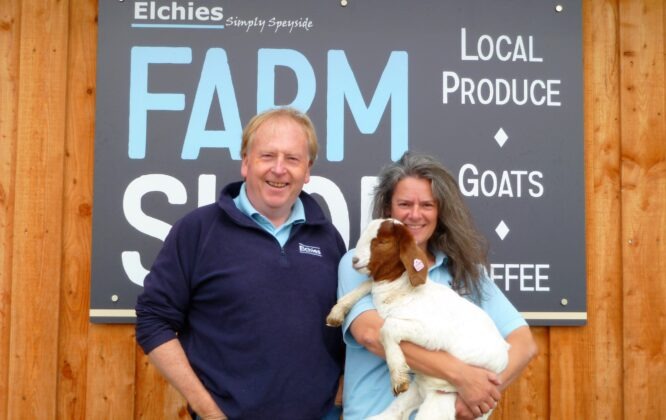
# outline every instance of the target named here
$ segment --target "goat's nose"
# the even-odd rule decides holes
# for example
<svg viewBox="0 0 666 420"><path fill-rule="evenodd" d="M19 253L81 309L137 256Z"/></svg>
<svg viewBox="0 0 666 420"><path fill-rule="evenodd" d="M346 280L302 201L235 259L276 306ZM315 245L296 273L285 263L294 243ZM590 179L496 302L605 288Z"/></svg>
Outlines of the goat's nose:
<svg viewBox="0 0 666 420"><path fill-rule="evenodd" d="M359 258L357 257L353 257L352 260L352 264L357 264L359 260Z"/></svg>

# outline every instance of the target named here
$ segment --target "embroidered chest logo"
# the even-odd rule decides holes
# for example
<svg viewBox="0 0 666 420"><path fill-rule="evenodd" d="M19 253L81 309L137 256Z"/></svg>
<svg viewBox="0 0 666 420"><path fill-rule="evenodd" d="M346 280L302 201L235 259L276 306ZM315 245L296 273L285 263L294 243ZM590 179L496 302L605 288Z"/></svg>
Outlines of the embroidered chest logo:
<svg viewBox="0 0 666 420"><path fill-rule="evenodd" d="M299 252L302 254L307 254L315 256L321 257L322 255L320 248L316 246L301 244L303 243L299 243Z"/></svg>

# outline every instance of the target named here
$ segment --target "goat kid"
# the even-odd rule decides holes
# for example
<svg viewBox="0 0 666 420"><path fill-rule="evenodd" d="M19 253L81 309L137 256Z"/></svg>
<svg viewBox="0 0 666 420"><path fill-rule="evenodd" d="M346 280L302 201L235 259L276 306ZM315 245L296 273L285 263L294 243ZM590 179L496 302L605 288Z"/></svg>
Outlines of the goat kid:
<svg viewBox="0 0 666 420"><path fill-rule="evenodd" d="M372 220L359 239L352 262L355 269L363 274L367 274L371 277L338 301L329 314L326 320L328 326L340 326L353 305L366 294L371 292L375 306L384 323L380 331L380 339L384 349L394 395L398 396L386 410L371 419L407 419L412 411L419 409L416 419L455 419L456 388L445 380L414 372L414 386L410 387L409 367L399 345L401 341L408 341L427 349L445 351L466 363L498 373L507 367L509 345L502 337L491 319L484 311L449 288L429 280L426 255L416 244L409 230L399 221L391 219ZM490 412L481 418L485 419L490 416Z"/></svg>

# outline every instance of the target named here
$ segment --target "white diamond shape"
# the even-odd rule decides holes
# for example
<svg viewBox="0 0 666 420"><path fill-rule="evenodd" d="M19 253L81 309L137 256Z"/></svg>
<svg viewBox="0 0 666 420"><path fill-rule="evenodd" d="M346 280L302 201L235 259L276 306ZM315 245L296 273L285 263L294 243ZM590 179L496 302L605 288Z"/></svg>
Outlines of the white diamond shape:
<svg viewBox="0 0 666 420"><path fill-rule="evenodd" d="M506 237L510 230L503 220L501 221L496 228L495 231L502 241Z"/></svg>
<svg viewBox="0 0 666 420"><path fill-rule="evenodd" d="M495 135L494 138L501 148L502 147L508 139L508 136L501 126L500 128Z"/></svg>

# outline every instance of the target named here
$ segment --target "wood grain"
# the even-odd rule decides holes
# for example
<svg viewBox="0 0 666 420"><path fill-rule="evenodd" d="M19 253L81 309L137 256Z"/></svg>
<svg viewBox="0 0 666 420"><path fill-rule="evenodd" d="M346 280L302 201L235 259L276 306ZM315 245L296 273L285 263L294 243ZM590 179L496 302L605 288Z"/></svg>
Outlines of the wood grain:
<svg viewBox="0 0 666 420"><path fill-rule="evenodd" d="M92 183L94 145L95 95L97 28L97 2L93 0L74 0L70 9L71 18L69 34L69 47L67 71L67 99L66 144L64 163L63 238L63 262L59 309L57 418L65 419L80 419L85 418L87 388L88 320L92 223Z"/></svg>
<svg viewBox="0 0 666 420"><path fill-rule="evenodd" d="M145 356L140 348L137 349L136 384L137 387L135 407L136 406L135 418L140 419L158 419L162 418L179 419L189 419L186 401L174 388L170 386L157 370L149 363L147 356Z"/></svg>
<svg viewBox="0 0 666 420"><path fill-rule="evenodd" d="M97 29L97 0L36 0L31 2L0 0L0 251L0 419L33 418L155 419L188 417L182 397L162 379L136 345L133 325L91 325L88 320L90 272ZM666 399L661 394L666 377L664 338L666 334L666 261L666 141L664 51L666 8L661 0L583 0L584 119L588 325L583 327L541 327L533 329L540 353L523 374L505 393L494 419L584 419L659 418L666 409Z"/></svg>
<svg viewBox="0 0 666 420"><path fill-rule="evenodd" d="M622 258L620 242L620 220L621 214L620 191L620 137L618 28L619 24L618 5L616 1L585 2L583 10L585 26L584 40L584 108L586 196L587 275L588 287L588 324L585 328L551 329L551 405L553 418L622 418L623 403L621 366L618 362L622 356L622 323L620 309L622 301Z"/></svg>
<svg viewBox="0 0 666 420"><path fill-rule="evenodd" d="M666 400L663 396L663 384L666 379L665 349L666 325L664 303L666 299L666 283L663 278L666 267L666 177L664 57L664 5L662 1L623 1L620 6L621 26L620 32L622 137L621 141L622 179L622 220L623 320L624 416L628 418L642 418L659 417L666 409Z"/></svg>
<svg viewBox="0 0 666 420"><path fill-rule="evenodd" d="M89 325L89 341L87 365L86 407L85 418L94 419L130 419L134 417L135 372L135 338L133 325Z"/></svg>
<svg viewBox="0 0 666 420"><path fill-rule="evenodd" d="M68 7L68 1L45 1L21 3L19 63L16 148L15 153L15 175L11 286L11 321L8 382L11 387L8 397L8 418L55 418L57 348L59 308L59 287L61 275L62 203L63 158L65 131Z"/></svg>
<svg viewBox="0 0 666 420"><path fill-rule="evenodd" d="M588 25L584 35L584 74L585 86L584 97L586 196L587 273L588 283L588 324L580 339L574 342L575 370L582 373L576 379L575 414L580 418L622 418L623 405L622 380L622 367L618 362L622 357L622 317L618 310L622 303L622 276L620 175L621 171L620 158L621 148L620 105L619 16L617 0L600 2L585 2L583 19ZM581 394L589 397L580 398Z"/></svg>
<svg viewBox="0 0 666 420"><path fill-rule="evenodd" d="M521 376L505 390L499 405L492 416L492 420L535 419L549 419L549 383L548 371L550 357L549 350L549 328L545 327L532 328L532 333L539 349L539 354L528 366Z"/></svg>
<svg viewBox="0 0 666 420"><path fill-rule="evenodd" d="M0 357L0 418L6 413L9 393L8 379L9 365L9 339L11 331L11 316L12 261L14 204L17 126L19 60L20 31L19 27L20 15L20 1L3 1L0 10L0 62L4 64L0 66Z"/></svg>

